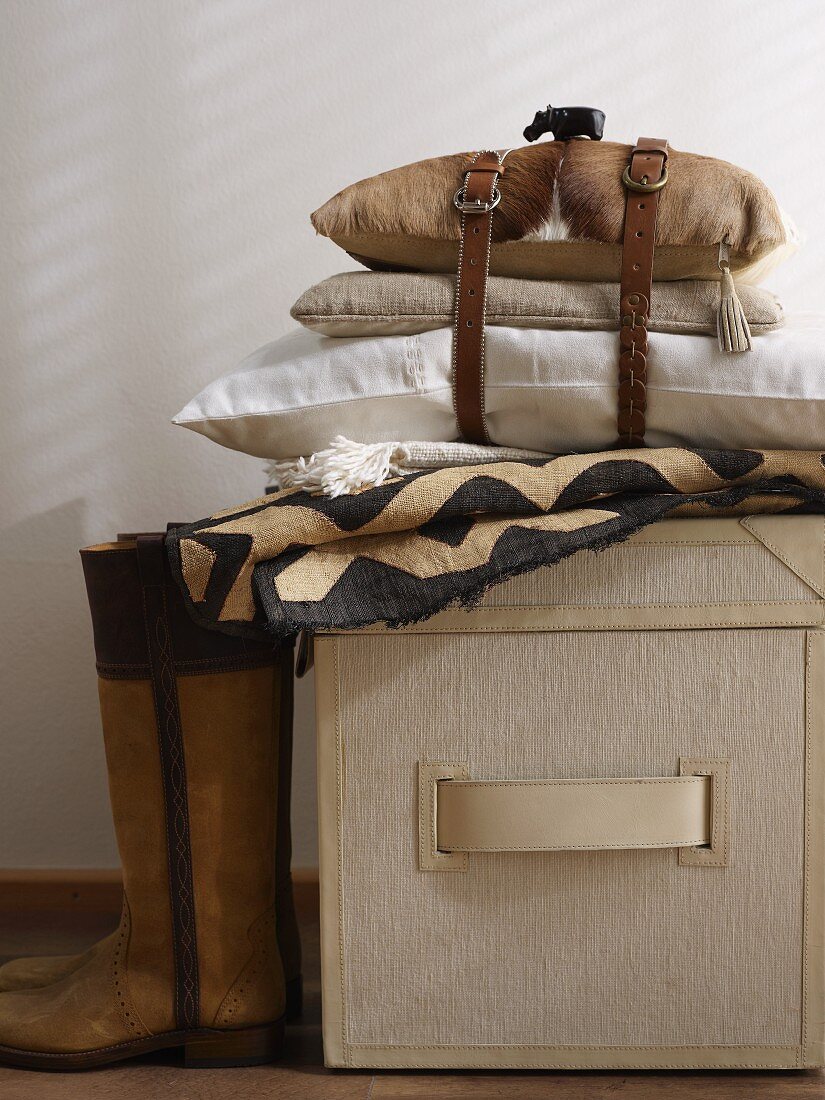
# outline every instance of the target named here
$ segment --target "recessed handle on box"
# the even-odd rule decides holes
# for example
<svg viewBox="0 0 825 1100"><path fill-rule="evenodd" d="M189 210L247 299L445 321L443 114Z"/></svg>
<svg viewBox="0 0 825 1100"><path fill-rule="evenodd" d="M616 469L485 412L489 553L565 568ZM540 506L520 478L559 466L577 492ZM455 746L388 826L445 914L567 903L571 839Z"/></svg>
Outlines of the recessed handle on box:
<svg viewBox="0 0 825 1100"><path fill-rule="evenodd" d="M658 848L690 849L701 857L679 862L722 866L727 857L727 761L681 761L680 776L621 778L524 780L471 780L464 765L421 763L419 767L419 815L420 865L422 870L466 870L468 853L511 852L537 852Z"/></svg>

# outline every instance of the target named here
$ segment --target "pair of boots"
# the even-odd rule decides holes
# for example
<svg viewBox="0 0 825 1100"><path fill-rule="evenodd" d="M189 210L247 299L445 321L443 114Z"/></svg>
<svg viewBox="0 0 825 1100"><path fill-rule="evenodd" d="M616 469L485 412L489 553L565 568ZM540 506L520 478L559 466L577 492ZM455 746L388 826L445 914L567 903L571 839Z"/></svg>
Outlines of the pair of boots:
<svg viewBox="0 0 825 1100"><path fill-rule="evenodd" d="M290 797L292 698L292 647L227 636L200 628L188 615L169 568L162 535L140 535L81 551L93 623L110 793L123 872L124 894L120 928L80 957L18 960L0 969L0 1062L35 1068L74 1069L97 1065L168 1047L182 1047L186 1066L250 1065L273 1060L281 1052L284 1018L300 1013L300 947L291 890Z"/></svg>

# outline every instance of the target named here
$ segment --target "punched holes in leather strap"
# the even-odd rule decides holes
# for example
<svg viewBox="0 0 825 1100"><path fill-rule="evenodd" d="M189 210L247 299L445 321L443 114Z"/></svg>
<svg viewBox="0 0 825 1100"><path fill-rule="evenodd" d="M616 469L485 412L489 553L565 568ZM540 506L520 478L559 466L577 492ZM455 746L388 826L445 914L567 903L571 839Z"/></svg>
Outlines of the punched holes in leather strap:
<svg viewBox="0 0 825 1100"><path fill-rule="evenodd" d="M636 345L633 349L627 350L622 352L619 358L619 380L638 378L644 382L646 378L646 357Z"/></svg>
<svg viewBox="0 0 825 1100"><path fill-rule="evenodd" d="M645 410L637 406L631 408L619 409L617 420L619 435L619 445L633 448L644 446L645 418Z"/></svg>
<svg viewBox="0 0 825 1100"><path fill-rule="evenodd" d="M644 447L648 335L656 221L659 193L667 182L667 142L661 139L640 138L632 151L622 176L626 196L621 278L620 313L618 414L617 418L618 446Z"/></svg>
<svg viewBox="0 0 825 1100"><path fill-rule="evenodd" d="M644 410L646 406L646 388L644 382L636 376L630 376L621 379L618 387L619 397L619 405L621 409L634 407Z"/></svg>
<svg viewBox="0 0 825 1100"><path fill-rule="evenodd" d="M650 305L649 298L644 294L637 291L622 294L620 302L623 324L626 317L631 324L634 317L645 319L649 316L650 310Z"/></svg>
<svg viewBox="0 0 825 1100"><path fill-rule="evenodd" d="M622 297L621 304L621 314L620 343L622 348L633 350L634 346L642 348L646 345L648 338L647 320L649 315L649 303L646 297L638 293L633 293Z"/></svg>

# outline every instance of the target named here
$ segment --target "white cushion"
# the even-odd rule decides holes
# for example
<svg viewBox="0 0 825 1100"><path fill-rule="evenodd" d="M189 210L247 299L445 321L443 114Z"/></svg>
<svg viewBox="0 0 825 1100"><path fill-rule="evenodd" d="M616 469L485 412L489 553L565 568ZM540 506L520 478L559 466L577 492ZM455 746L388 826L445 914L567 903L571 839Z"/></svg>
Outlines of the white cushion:
<svg viewBox="0 0 825 1100"><path fill-rule="evenodd" d="M205 388L175 417L175 421L225 446L264 458L277 459L312 454L340 433L361 442L456 439L451 387L451 329L444 328L415 335L332 339L302 328L256 351L240 365ZM715 337L651 333L648 367L647 444L654 446L687 445L712 448L822 449L825 445L825 316L790 318L784 327L754 339L752 352L732 355L721 354ZM491 437L497 444L554 452L590 452L613 446L616 433L617 333L494 327L486 333L486 408Z"/></svg>

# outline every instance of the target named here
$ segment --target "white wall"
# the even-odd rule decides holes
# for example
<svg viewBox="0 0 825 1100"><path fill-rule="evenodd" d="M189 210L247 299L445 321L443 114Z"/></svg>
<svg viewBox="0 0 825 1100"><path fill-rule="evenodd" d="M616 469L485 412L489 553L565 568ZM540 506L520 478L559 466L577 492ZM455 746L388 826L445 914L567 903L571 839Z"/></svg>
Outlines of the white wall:
<svg viewBox="0 0 825 1100"><path fill-rule="evenodd" d="M607 111L607 137L631 141L639 132L668 135L674 146L726 157L761 174L807 232L810 245L773 279L789 307L818 308L825 274L822 117L825 108L824 17L819 0L660 0L656 5L636 0L471 0L297 0L0 0L0 760L0 866L108 866L117 862L109 820L90 631L77 548L117 532L202 516L259 494L264 481L259 462L229 452L168 423L171 415L216 374L289 327L288 306L307 285L352 264L333 245L313 235L306 215L353 179L421 157L470 148L519 144L521 129L545 103L598 105ZM313 758L309 684L300 687L296 786L296 864L315 863Z"/></svg>

